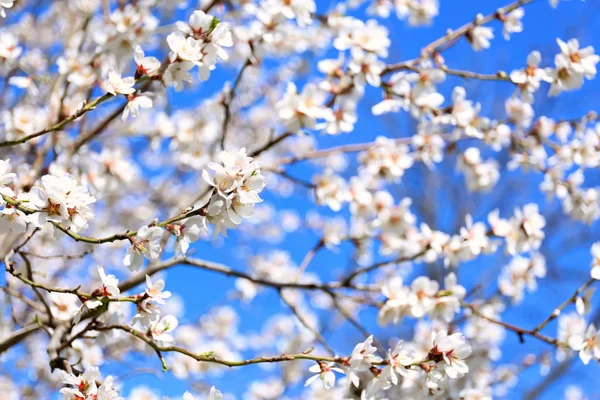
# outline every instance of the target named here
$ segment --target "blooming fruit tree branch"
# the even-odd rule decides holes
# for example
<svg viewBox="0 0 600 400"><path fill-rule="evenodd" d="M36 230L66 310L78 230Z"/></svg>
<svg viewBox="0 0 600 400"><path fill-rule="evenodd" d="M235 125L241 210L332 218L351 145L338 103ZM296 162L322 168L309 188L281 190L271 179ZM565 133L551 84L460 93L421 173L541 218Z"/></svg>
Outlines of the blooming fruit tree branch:
<svg viewBox="0 0 600 400"><path fill-rule="evenodd" d="M579 1L518 0L462 20L430 42L402 44L397 19L408 28L433 26L446 5L434 0L204 0L199 1L107 0L0 1L0 253L5 272L0 280L0 398L14 399L62 398L70 400L160 399L163 393L185 399L462 399L522 398L527 379L537 379L532 399L563 372L564 361L577 358L582 366L600 361L600 312L594 306L595 282L600 279L599 198L600 128L596 111L546 106L563 98L574 104L593 85L600 59L586 37L547 37L546 46L508 64L491 55L493 69L465 67L464 59L492 53L500 29L509 52L526 33L527 16L557 8L584 7ZM497 90L501 110L487 104L487 87ZM584 399L585 383L566 392L569 399ZM416 58L397 59L404 46L415 51ZM521 374L536 364L535 378ZM572 265L566 271L560 261L568 258Z"/></svg>

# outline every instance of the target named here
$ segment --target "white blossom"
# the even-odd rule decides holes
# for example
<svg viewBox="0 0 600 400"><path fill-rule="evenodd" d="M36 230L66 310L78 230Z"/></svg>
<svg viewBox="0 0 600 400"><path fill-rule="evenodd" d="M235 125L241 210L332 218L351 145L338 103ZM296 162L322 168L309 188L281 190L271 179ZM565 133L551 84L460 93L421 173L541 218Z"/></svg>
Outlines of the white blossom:
<svg viewBox="0 0 600 400"><path fill-rule="evenodd" d="M376 355L377 349L372 345L373 341L373 337L371 334L365 341L360 343L355 346L349 359L349 363L350 365L346 373L353 384L357 387L359 386L359 378L357 373L369 370L369 368L375 363L382 362L382 358Z"/></svg>
<svg viewBox="0 0 600 400"><path fill-rule="evenodd" d="M595 325L590 324L585 332L585 336L575 335L570 337L568 343L571 349L579 352L579 356L582 362L587 365L594 356L596 359L600 358L600 333L596 331Z"/></svg>
<svg viewBox="0 0 600 400"><path fill-rule="evenodd" d="M144 258L152 260L157 258L160 254L161 250L160 241L163 234L163 229L156 226L144 226L138 230L134 237L131 238L131 245L128 249L124 258L123 263L132 271L136 271L140 269L143 263Z"/></svg>
<svg viewBox="0 0 600 400"><path fill-rule="evenodd" d="M138 116L139 108L146 109L152 108L153 104L152 98L147 95L143 94L136 94L134 95L128 96L128 101L123 112L122 117L123 121L127 120L129 116L136 117Z"/></svg>
<svg viewBox="0 0 600 400"><path fill-rule="evenodd" d="M306 386L310 385L318 379L321 379L323 387L326 389L329 389L333 387L335 383L335 376L334 371L340 373L344 373L341 369L328 364L323 362L317 364L310 367L309 371L316 374L306 380L305 385Z"/></svg>
<svg viewBox="0 0 600 400"><path fill-rule="evenodd" d="M176 318L172 315L168 315L163 317L159 320L152 324L150 328L150 333L153 339L160 342L164 342L168 343L174 341L174 339L170 332L171 332L178 326L178 322Z"/></svg>
<svg viewBox="0 0 600 400"><path fill-rule="evenodd" d="M136 76L138 75L142 76L145 75L149 77L152 77L158 74L161 64L159 60L156 57L146 56L144 52L140 46L136 46L134 49L134 58L137 68Z"/></svg>
<svg viewBox="0 0 600 400"><path fill-rule="evenodd" d="M461 333L457 332L450 335L444 330L435 332L433 336L433 345L434 347L432 351L435 355L439 353L442 357L443 361L440 361L445 372L449 377L454 379L462 376L470 370L464 360L470 355L472 350Z"/></svg>
<svg viewBox="0 0 600 400"><path fill-rule="evenodd" d="M117 296L120 294L120 290L118 286L118 280L115 276L111 274L107 276L102 266L98 266L98 273L102 283L100 290L101 295L106 296Z"/></svg>
<svg viewBox="0 0 600 400"><path fill-rule="evenodd" d="M120 73L114 70L109 70L108 76L108 80L106 83L106 88L107 92L113 95L123 94L126 95L132 94L136 91L134 87L135 81L133 77L128 77L122 78Z"/></svg>
<svg viewBox="0 0 600 400"><path fill-rule="evenodd" d="M517 8L504 16L503 27L503 34L506 40L510 40L510 34L515 33L519 33L523 31L523 24L521 20L524 15L524 8Z"/></svg>
<svg viewBox="0 0 600 400"><path fill-rule="evenodd" d="M524 102L533 103L533 95L539 88L542 81L551 81L551 79L548 75L546 70L539 68L542 59L539 51L532 51L528 56L527 61L527 65L525 69L512 71L510 74L511 81L518 84L521 91L521 98Z"/></svg>
<svg viewBox="0 0 600 400"><path fill-rule="evenodd" d="M490 41L494 36L492 28L487 27L483 26L475 26L469 33L469 39L472 46L475 51L480 51L484 49L488 49L490 46Z"/></svg>

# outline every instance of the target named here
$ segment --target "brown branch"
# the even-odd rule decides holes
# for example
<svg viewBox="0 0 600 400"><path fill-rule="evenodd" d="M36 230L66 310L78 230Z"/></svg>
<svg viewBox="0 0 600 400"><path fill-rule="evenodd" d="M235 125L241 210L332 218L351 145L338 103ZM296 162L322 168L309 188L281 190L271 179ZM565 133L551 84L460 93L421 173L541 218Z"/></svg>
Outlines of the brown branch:
<svg viewBox="0 0 600 400"><path fill-rule="evenodd" d="M517 0L503 7L499 8L491 14L482 17L479 15L471 22L467 23L455 30L448 30L446 34L425 46L421 51L421 54L417 58L410 60L388 65L382 74L386 74L397 70L404 69L408 66L415 66L419 61L433 56L444 50L446 50L455 44L462 37L467 35L471 30L477 26L484 25L496 19L502 18L506 14L524 5L534 2L536 0Z"/></svg>
<svg viewBox="0 0 600 400"><path fill-rule="evenodd" d="M254 64L255 57L251 54L246 60L240 69L237 75L233 85L229 91L224 96L223 101L224 113L225 113L223 122L222 127L222 132L220 142L221 149L225 150L225 143L231 117L231 105L234 99L236 94L236 90L240 83L242 78L243 74L247 67ZM250 45L252 49L252 44L250 41Z"/></svg>
<svg viewBox="0 0 600 400"><path fill-rule="evenodd" d="M557 339L551 338L540 333L534 330L530 330L519 327L490 317L480 312L476 306L472 304L463 302L462 305L466 307L472 311L477 317L484 319L492 323L503 327L508 330L515 332L519 338L520 343L524 343L524 336L531 336L536 338L551 345L558 347L567 347L567 344L561 342Z"/></svg>
<svg viewBox="0 0 600 400"><path fill-rule="evenodd" d="M282 141L289 137L294 135L294 133L290 132L285 132L276 138L271 140L267 143L258 149L249 154L252 157L256 157L262 153L273 147Z"/></svg>
<svg viewBox="0 0 600 400"><path fill-rule="evenodd" d="M307 252L303 260L298 269L296 277L296 281L299 281L304 272L312 260L319 250L323 248L325 244L324 240L321 238L313 248Z"/></svg>
<svg viewBox="0 0 600 400"><path fill-rule="evenodd" d="M39 131L15 140L0 142L0 147L7 147L22 144L36 138L48 133L60 130L83 115L87 112L93 110L95 107L113 97L113 94L108 93L97 98L93 101L85 105L70 116L55 124Z"/></svg>
<svg viewBox="0 0 600 400"><path fill-rule="evenodd" d="M271 172L274 173L291 182L306 188L310 190L314 190L317 186L313 183L305 181L299 178L297 178L287 173L285 170L281 169L272 169Z"/></svg>
<svg viewBox="0 0 600 400"><path fill-rule="evenodd" d="M133 288L145 281L145 275L151 276L157 273L179 265L195 267L201 269L219 273L230 276L246 279L260 285L274 288L279 290L285 288L309 290L318 290L325 291L342 287L337 283L326 284L320 283L303 283L291 281L289 282L277 282L252 276L246 273L231 268L225 265L205 260L184 257L182 258L175 258L159 264L151 265L143 271L119 284L119 289L123 292Z"/></svg>
<svg viewBox="0 0 600 400"><path fill-rule="evenodd" d="M571 296L555 309L553 311L548 317L532 330L532 332L538 332L542 330L547 324L559 316L563 309L567 307L570 304L576 301L577 297L586 289L596 281L595 279L591 278L582 285L574 292L572 296Z"/></svg>
<svg viewBox="0 0 600 400"><path fill-rule="evenodd" d="M331 348L322 335L318 330L311 326L309 322L302 315L296 306L286 299L284 294L281 289L278 292L283 303L291 310L294 315L302 325L314 335L316 340L331 354L329 355L334 355L335 351Z"/></svg>
<svg viewBox="0 0 600 400"><path fill-rule="evenodd" d="M443 65L438 68L444 72L448 75L458 76L463 78L467 80L473 79L480 80L499 81L503 81L512 82L511 79L505 71L498 71L493 74L480 73L471 71L455 69L448 68L446 65ZM406 64L400 64L394 71L401 70L409 70L414 72L421 73L425 71L425 69L408 63Z"/></svg>
<svg viewBox="0 0 600 400"><path fill-rule="evenodd" d="M101 238L88 237L80 235L55 222L51 222L55 227L75 240L92 244L99 244L112 242L120 240L128 240L137 234L137 230L133 231L129 231ZM202 215L208 206L208 203L203 206L189 211L155 224L153 226L165 227L169 224L197 215ZM1 195L4 200L9 204L15 207L26 214L32 214L39 211L23 206L23 203L15 199L5 195Z"/></svg>
<svg viewBox="0 0 600 400"><path fill-rule="evenodd" d="M6 351L14 346L18 344L25 339L30 335L40 329L39 323L32 323L12 333L3 339L0 343L0 355Z"/></svg>
<svg viewBox="0 0 600 400"><path fill-rule="evenodd" d="M98 331L104 331L116 329L121 330L143 341L156 351L165 352L176 352L192 358L200 362L207 362L214 363L230 367L236 367L254 364L282 362L297 360L307 360L343 363L345 358L312 355L308 353L288 354L284 354L279 356L263 357L238 361L221 359L213 356L211 352L197 354L183 348L175 346L161 346L144 334L129 326L116 324L116 325L101 326L94 329Z"/></svg>
<svg viewBox="0 0 600 400"><path fill-rule="evenodd" d="M38 283L25 276L10 266L6 266L6 271L25 284L33 288L34 291L39 294L37 290L38 288L50 293L58 293L71 294L75 295L81 299L88 300L100 300L110 302L137 302L141 299L138 297L123 297L101 296L97 296L92 293L87 293L79 291L79 287L72 289L68 289L48 286L44 284Z"/></svg>
<svg viewBox="0 0 600 400"><path fill-rule="evenodd" d="M423 255L429 249L425 247L425 249L418 253L412 256L408 256L397 257L396 259L378 262L371 265L356 269L344 277L340 278L340 286L347 287L351 286L353 280L360 275L391 265L415 260Z"/></svg>
<svg viewBox="0 0 600 400"><path fill-rule="evenodd" d="M281 165L289 165L308 160L328 157L333 154L342 153L352 153L365 151L376 145L376 142L369 142L365 143L362 143L343 145L321 150L315 150L301 155L284 157L273 162L268 168L269 170ZM393 139L397 143L411 144L412 140L412 137L403 138Z"/></svg>

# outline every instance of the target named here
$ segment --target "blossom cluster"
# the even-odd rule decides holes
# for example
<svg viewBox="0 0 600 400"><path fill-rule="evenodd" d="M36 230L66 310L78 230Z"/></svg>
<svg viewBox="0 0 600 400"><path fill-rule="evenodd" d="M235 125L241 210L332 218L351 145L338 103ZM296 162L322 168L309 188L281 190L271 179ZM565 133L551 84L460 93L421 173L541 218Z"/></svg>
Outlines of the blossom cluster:
<svg viewBox="0 0 600 400"><path fill-rule="evenodd" d="M113 379L111 376L106 377L101 384L96 382L100 377L99 369L91 367L81 374L77 375L67 373L63 371L62 383L67 386L59 390L65 400L91 399L104 400L121 400L125 398L119 396L117 391L114 386Z"/></svg>
<svg viewBox="0 0 600 400"><path fill-rule="evenodd" d="M356 345L350 357L344 358L339 362L341 369L321 361L309 369L317 374L306 380L305 387L320 378L325 389L329 389L335 385L335 372L347 374L349 383L359 388L361 376L368 370L375 376L368 384L363 396L367 399L374 399L380 391L385 391L400 384L400 379L409 380L416 380L420 371L424 371L426 375L427 388L431 391L437 391L447 386L449 380L460 378L470 371L465 360L471 353L471 348L461 333L448 334L444 329L433 333L429 346L429 351L424 353L422 349L416 349L410 344L399 341L395 347L387 351L385 360L377 354L378 350L373 345L373 336L369 336L365 341ZM386 365L381 369L374 367L376 365Z"/></svg>
<svg viewBox="0 0 600 400"><path fill-rule="evenodd" d="M212 171L212 175L207 169L203 170L202 175L204 181L214 188L213 193L209 201L206 213L206 218L214 227L215 234L222 233L226 236L226 230L235 228L241 223L243 218L251 218L256 204L262 201L259 194L265 187L265 181L260 171L260 163L247 156L246 149L242 148L237 153L221 152L219 156L220 163L213 162L208 164L208 168Z"/></svg>
<svg viewBox="0 0 600 400"><path fill-rule="evenodd" d="M207 14L201 10L197 10L192 13L187 24L178 20L176 25L178 29L167 37L167 41L171 50L169 56L171 63L165 72L165 83L180 90L182 81L188 81L189 76L188 71L196 65L198 68L198 76L203 82L210 77L210 71L214 69L218 59L225 60L229 57L223 47L231 47L233 43L231 33L226 25L219 22L217 18Z"/></svg>
<svg viewBox="0 0 600 400"><path fill-rule="evenodd" d="M461 303L466 293L465 288L457 283L456 274L451 273L446 276L443 289L440 288L438 283L424 276L415 279L409 287L403 285L403 280L399 277L394 278L382 287L382 293L386 298L385 302L379 311L378 321L381 325L394 324L400 324L405 315L414 318L422 318L429 313L430 319L437 319L450 323L461 308Z"/></svg>
<svg viewBox="0 0 600 400"><path fill-rule="evenodd" d="M51 174L45 175L28 191L20 191L16 193L10 186L15 184L16 174L11 171L9 160L0 160L0 192L3 198L0 203L4 208L1 212L1 219L0 230L4 232L11 231L15 233L24 233L29 222L36 227L41 228L47 223L54 223L66 229L77 232L87 229L90 221L95 217L90 205L96 202L95 198L89 194L87 187L80 185L74 177L67 174L55 175Z"/></svg>

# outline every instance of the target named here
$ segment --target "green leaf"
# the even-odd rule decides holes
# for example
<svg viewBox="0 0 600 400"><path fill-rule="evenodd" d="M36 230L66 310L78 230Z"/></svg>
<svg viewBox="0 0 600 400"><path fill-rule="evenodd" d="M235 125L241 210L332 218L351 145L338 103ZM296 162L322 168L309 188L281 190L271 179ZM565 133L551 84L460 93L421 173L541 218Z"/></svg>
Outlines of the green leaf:
<svg viewBox="0 0 600 400"><path fill-rule="evenodd" d="M209 29L209 32L212 32L217 26L220 22L220 21L217 17L213 17L213 21L212 19Z"/></svg>

